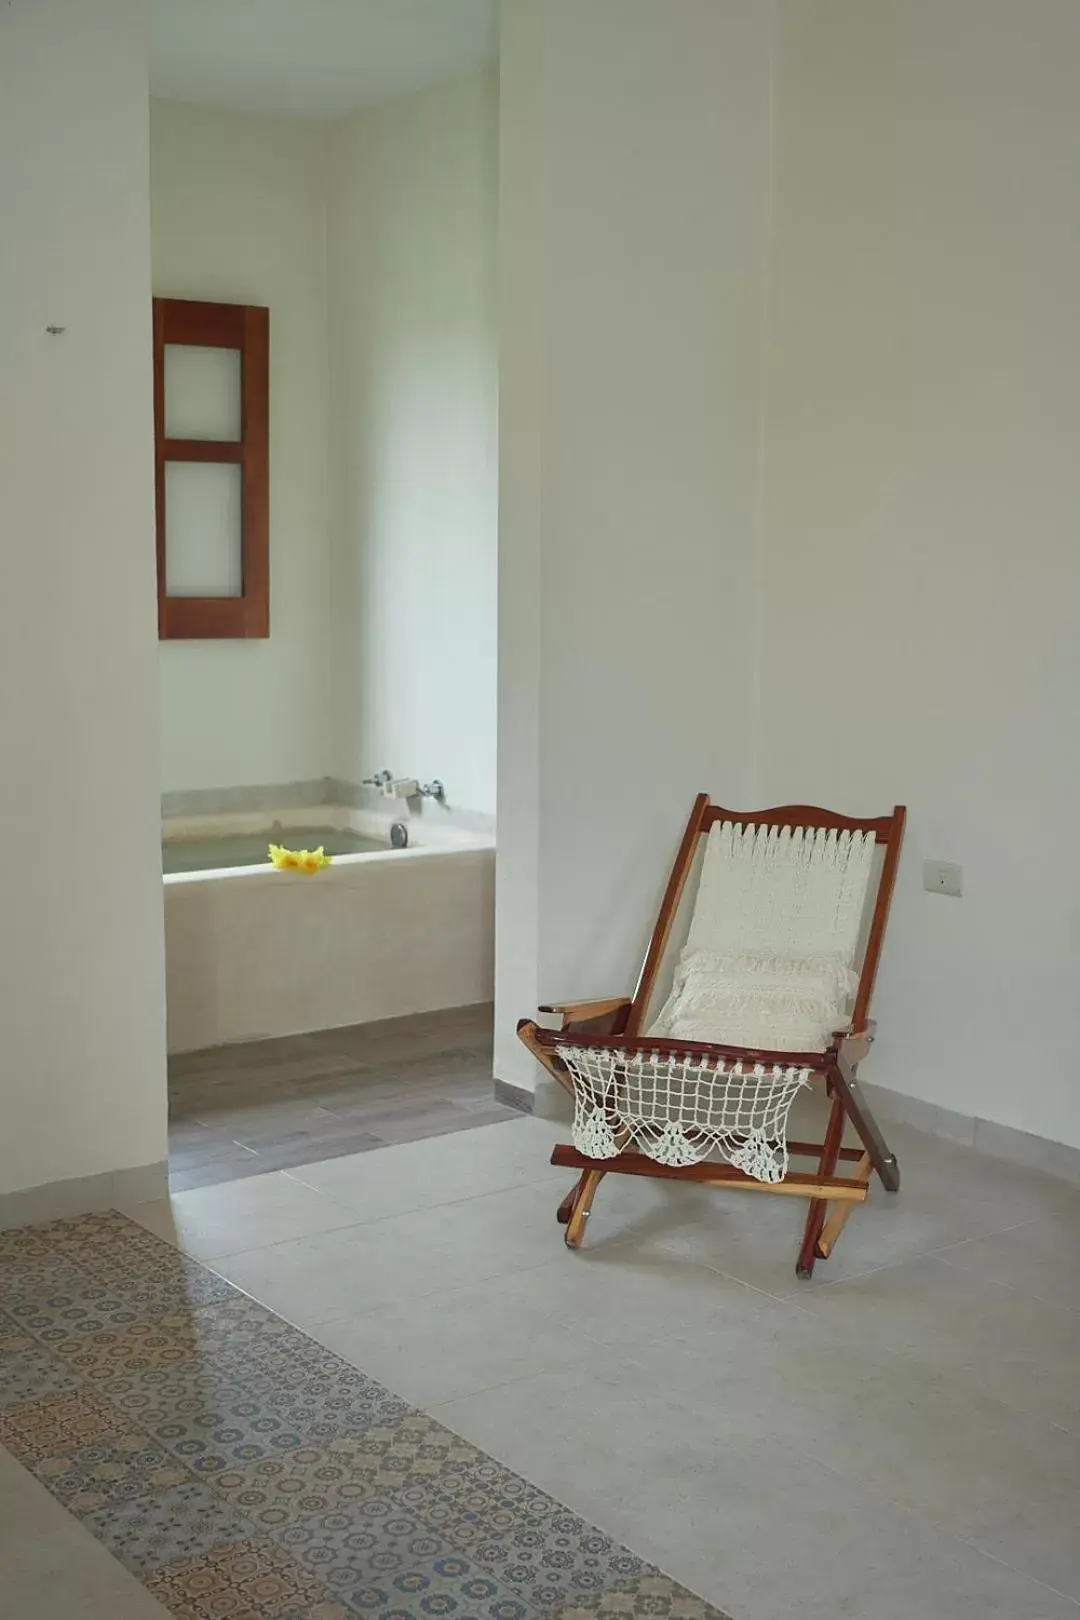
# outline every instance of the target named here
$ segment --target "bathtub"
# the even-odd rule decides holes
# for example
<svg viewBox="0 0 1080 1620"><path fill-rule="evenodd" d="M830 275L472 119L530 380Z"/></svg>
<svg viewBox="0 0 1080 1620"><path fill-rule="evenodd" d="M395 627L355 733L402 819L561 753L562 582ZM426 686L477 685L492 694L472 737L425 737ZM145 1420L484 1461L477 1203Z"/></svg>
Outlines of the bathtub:
<svg viewBox="0 0 1080 1620"><path fill-rule="evenodd" d="M163 824L163 841L227 839L265 831L293 847L304 845L305 828L345 827L378 845L367 852L337 856L329 868L312 877L274 870L266 864L174 872L163 876L169 1051L182 1052L225 1043L308 1032L492 1000L493 979L494 838L409 824L410 847L396 850L389 842L390 820L369 812L322 806L300 811L171 819Z"/></svg>

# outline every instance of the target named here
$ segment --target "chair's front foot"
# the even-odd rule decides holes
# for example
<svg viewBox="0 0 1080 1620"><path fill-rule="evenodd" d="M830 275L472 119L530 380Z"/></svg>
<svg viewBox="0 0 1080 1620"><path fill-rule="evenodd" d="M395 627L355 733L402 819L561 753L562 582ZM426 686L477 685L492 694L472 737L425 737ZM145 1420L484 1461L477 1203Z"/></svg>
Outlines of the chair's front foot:
<svg viewBox="0 0 1080 1620"><path fill-rule="evenodd" d="M564 1240L567 1247L573 1249L579 1248L584 1237L586 1226L590 1216L593 1197L606 1172L595 1170L585 1170L574 1190L574 1201L564 1235Z"/></svg>

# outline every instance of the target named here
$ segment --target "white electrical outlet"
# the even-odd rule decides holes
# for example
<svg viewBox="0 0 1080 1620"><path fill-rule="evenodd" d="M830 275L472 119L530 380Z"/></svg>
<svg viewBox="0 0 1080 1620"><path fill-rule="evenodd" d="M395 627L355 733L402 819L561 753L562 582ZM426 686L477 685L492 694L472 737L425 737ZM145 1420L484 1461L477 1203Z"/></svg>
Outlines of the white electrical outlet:
<svg viewBox="0 0 1080 1620"><path fill-rule="evenodd" d="M941 894L959 898L963 893L963 874L962 867L956 864L932 860L925 860L923 868L923 887L927 892Z"/></svg>

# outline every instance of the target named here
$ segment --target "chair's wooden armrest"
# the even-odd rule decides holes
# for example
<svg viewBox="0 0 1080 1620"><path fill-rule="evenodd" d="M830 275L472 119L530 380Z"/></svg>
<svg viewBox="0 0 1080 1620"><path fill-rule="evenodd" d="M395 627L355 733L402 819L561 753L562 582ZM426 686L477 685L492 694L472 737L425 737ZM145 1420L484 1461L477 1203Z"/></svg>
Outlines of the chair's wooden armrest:
<svg viewBox="0 0 1080 1620"><path fill-rule="evenodd" d="M631 1004L630 998L624 996L574 1002L561 1002L542 1005L539 1010L544 1014L561 1016L565 1021L576 1022L606 1016Z"/></svg>
<svg viewBox="0 0 1080 1620"><path fill-rule="evenodd" d="M543 1013L556 1015L561 1019L561 1031L578 1031L591 1034L616 1034L624 1031L632 1004L631 997L621 996L571 1003L554 1003L545 1005L540 1009Z"/></svg>

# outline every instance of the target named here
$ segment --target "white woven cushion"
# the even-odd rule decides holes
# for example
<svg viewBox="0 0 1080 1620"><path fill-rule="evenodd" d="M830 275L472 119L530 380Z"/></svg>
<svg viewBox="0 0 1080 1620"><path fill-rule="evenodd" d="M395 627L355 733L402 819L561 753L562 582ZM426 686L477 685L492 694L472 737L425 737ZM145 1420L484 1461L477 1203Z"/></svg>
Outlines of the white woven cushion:
<svg viewBox="0 0 1080 1620"><path fill-rule="evenodd" d="M806 955L785 953L723 954L688 948L682 955L675 974L672 993L649 1035L778 1051L821 1051L827 1046L830 1035L847 1024L859 979L841 955L833 953Z"/></svg>

